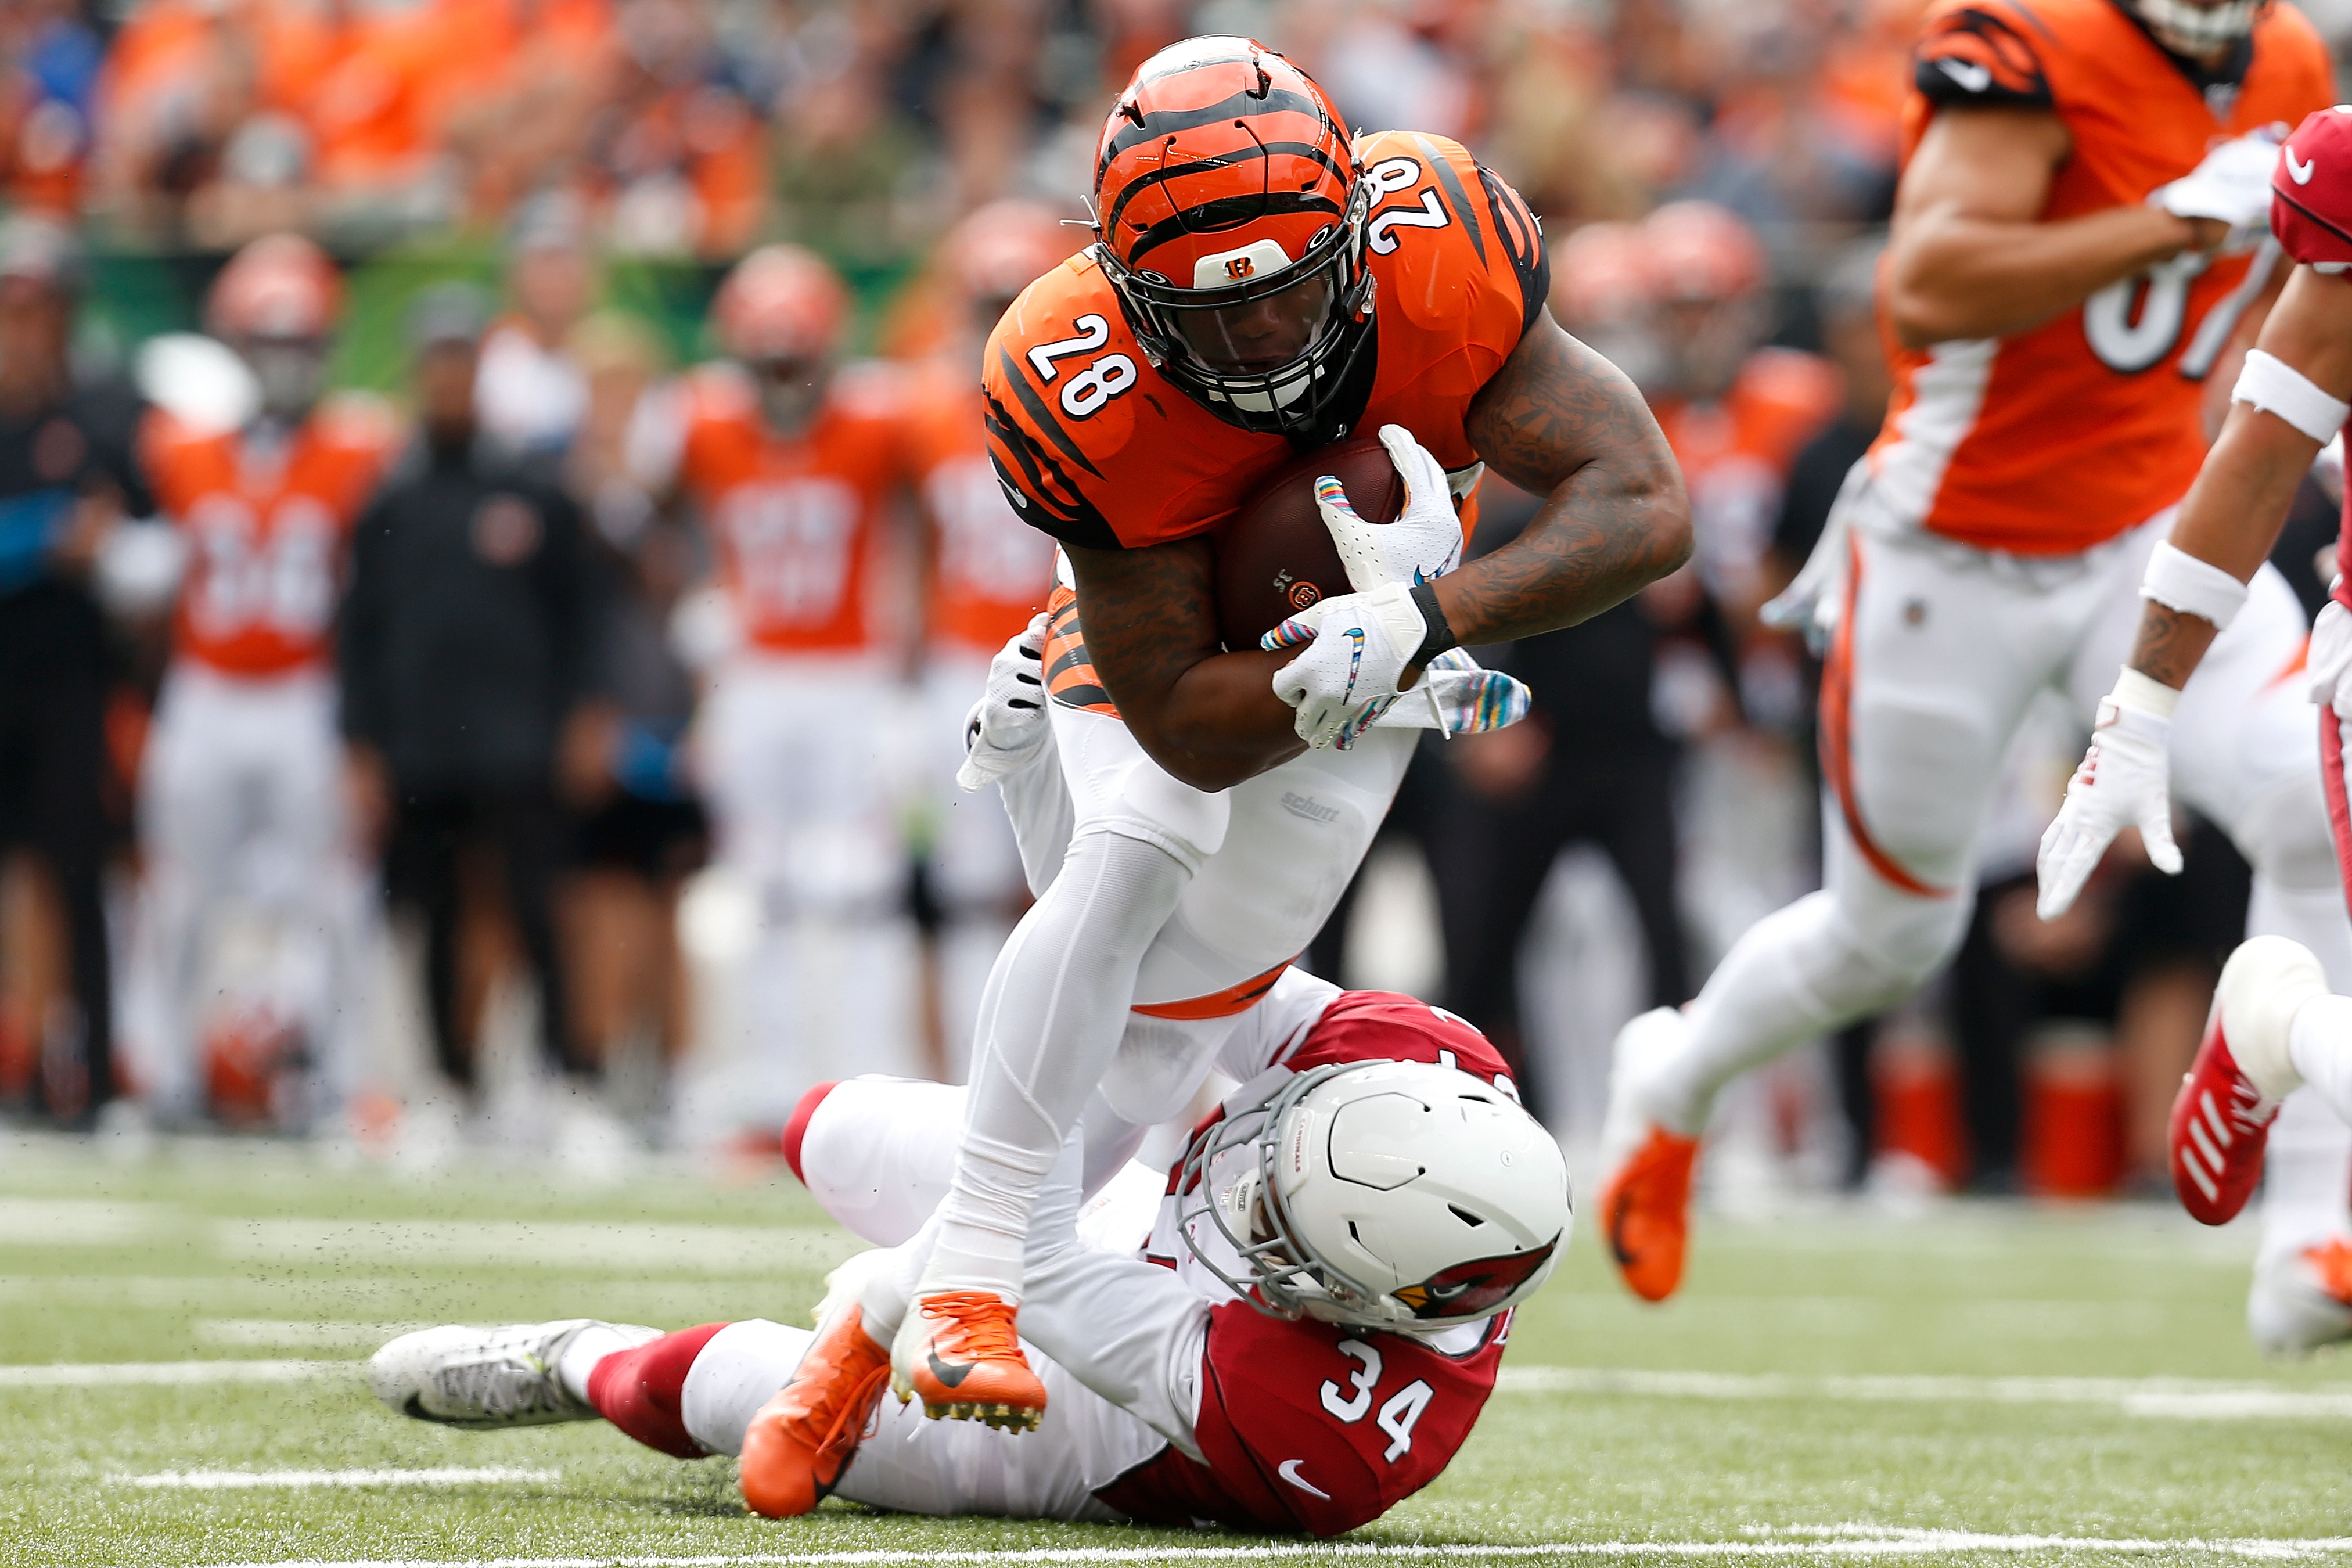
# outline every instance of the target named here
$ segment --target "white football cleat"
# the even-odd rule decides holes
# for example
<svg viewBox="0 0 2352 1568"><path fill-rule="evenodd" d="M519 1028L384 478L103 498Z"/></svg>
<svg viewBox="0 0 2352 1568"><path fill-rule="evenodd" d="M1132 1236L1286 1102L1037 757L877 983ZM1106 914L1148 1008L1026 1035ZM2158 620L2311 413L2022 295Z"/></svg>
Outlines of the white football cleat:
<svg viewBox="0 0 2352 1568"><path fill-rule="evenodd" d="M2249 1332L2263 1354L2297 1357L2325 1346L2352 1339L2352 1241L2338 1237L2257 1265L2248 1300L2247 1317Z"/></svg>
<svg viewBox="0 0 2352 1568"><path fill-rule="evenodd" d="M563 1351L579 1333L590 1328L611 1329L633 1346L660 1336L660 1330L582 1319L489 1328L450 1325L410 1332L385 1344L367 1362L366 1373L372 1391L389 1410L413 1417L473 1430L598 1419L598 1412L563 1386L557 1371Z"/></svg>

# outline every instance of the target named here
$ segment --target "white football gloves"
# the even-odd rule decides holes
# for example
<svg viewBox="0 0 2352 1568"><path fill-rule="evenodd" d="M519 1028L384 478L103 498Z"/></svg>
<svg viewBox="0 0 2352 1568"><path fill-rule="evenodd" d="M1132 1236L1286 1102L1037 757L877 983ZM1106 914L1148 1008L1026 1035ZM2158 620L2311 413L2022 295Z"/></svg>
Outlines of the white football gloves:
<svg viewBox="0 0 2352 1568"><path fill-rule="evenodd" d="M2271 180L2279 156L2279 136L2267 127L2213 146L2190 174L2151 191L2148 203L2181 217L2211 219L2228 224L2231 232L2221 249L2231 255L2252 248L2267 232L2272 198Z"/></svg>
<svg viewBox="0 0 2352 1568"><path fill-rule="evenodd" d="M1480 667L1466 650L1456 647L1433 658L1419 682L1373 718L1372 726L1383 729L1407 728L1436 730L1448 738L1504 728L1527 716L1531 701L1529 688L1510 675ZM1362 726L1356 726L1348 738L1360 732Z"/></svg>
<svg viewBox="0 0 2352 1568"><path fill-rule="evenodd" d="M2069 784L2061 808L2041 840L2037 858L2039 916L2052 921L2069 909L2116 836L2126 826L2137 826L2150 861L2167 875L2179 875L2183 860L2172 836L2168 785L2168 731L2177 692L2128 668L2122 671L2116 690L2100 701L2092 743Z"/></svg>
<svg viewBox="0 0 2352 1568"><path fill-rule="evenodd" d="M2322 608L2315 622L2306 656L2307 695L2313 703L2330 706L2340 719L2352 718L2352 612L2332 598Z"/></svg>
<svg viewBox="0 0 2352 1568"><path fill-rule="evenodd" d="M1405 487L1405 502L1394 522L1384 524L1367 523L1358 516L1336 479L1318 479L1316 494L1318 510L1332 538L1353 591L1364 594L1391 584L1415 584L1453 571L1461 562L1463 532L1443 466L1401 426L1382 426L1378 436Z"/></svg>
<svg viewBox="0 0 2352 1568"><path fill-rule="evenodd" d="M1275 694L1296 710L1295 732L1311 747L1327 748L1352 740L1397 701L1402 671L1427 637L1427 625L1406 584L1392 582L1367 593L1355 593L1319 601L1263 636L1262 647L1276 649L1309 644L1299 655L1276 673L1271 683Z"/></svg>
<svg viewBox="0 0 2352 1568"><path fill-rule="evenodd" d="M956 776L961 790L973 793L1028 765L1050 736L1042 658L1049 617L1041 611L992 658L982 696L967 715L965 729L967 755Z"/></svg>
<svg viewBox="0 0 2352 1568"><path fill-rule="evenodd" d="M1312 747L1347 749L1397 703L1402 672L1428 637L1427 623L1409 595L1412 587L1455 569L1461 560L1463 531L1443 466L1401 426L1382 426L1379 437L1405 487L1405 502L1394 522L1370 524L1359 518L1336 479L1318 479L1316 502L1355 592L1318 602L1265 635L1260 645L1270 650L1312 644L1276 674L1274 692L1297 710L1296 732ZM1457 666L1448 691L1431 690L1426 711L1400 721L1412 727L1449 728L1446 703L1509 706L1505 689L1468 679Z"/></svg>

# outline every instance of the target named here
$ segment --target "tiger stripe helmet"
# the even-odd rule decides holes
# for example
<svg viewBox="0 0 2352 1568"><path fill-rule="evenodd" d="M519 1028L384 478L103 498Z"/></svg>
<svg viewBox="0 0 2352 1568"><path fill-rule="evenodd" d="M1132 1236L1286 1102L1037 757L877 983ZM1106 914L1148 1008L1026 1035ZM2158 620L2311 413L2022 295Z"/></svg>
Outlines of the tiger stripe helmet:
<svg viewBox="0 0 2352 1568"><path fill-rule="evenodd" d="M328 254L310 239L289 232L257 237L238 251L215 279L206 302L206 327L215 336L226 339L261 337L316 339L329 334L341 309L343 289L340 272Z"/></svg>
<svg viewBox="0 0 2352 1568"><path fill-rule="evenodd" d="M1373 286L1364 260L1365 225L1374 195L1358 167L1342 117L1325 90L1283 56L1246 37L1199 37L1169 47L1140 64L1108 118L1098 147L1094 191L1097 255L1139 347L1163 376L1223 420L1253 432L1289 435L1311 432L1372 335Z"/></svg>
<svg viewBox="0 0 2352 1568"><path fill-rule="evenodd" d="M839 275L816 254L794 244L772 244L752 251L735 266L719 287L711 306L711 324L725 353L751 363L822 361L837 350L849 321L850 300Z"/></svg>

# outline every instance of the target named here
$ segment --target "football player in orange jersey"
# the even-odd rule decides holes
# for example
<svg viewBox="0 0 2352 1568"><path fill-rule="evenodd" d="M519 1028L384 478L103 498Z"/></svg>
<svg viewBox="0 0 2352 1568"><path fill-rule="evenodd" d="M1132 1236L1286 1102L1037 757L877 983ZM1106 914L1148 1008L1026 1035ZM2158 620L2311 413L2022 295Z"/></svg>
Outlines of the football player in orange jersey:
<svg viewBox="0 0 2352 1568"><path fill-rule="evenodd" d="M743 965L745 1047L724 1103L744 1127L779 1128L800 1093L816 1080L872 1066L877 1050L911 1037L911 945L902 915L904 856L885 758L888 707L899 678L889 616L877 613L877 552L899 482L902 408L898 373L879 365L836 365L848 321L848 292L826 263L798 247L771 246L752 252L729 274L712 302L711 329L728 358L702 365L644 399L630 432L631 461L648 494L688 500L714 543L726 626L697 722L695 750L714 820L715 860L744 879L757 900L760 938Z"/></svg>
<svg viewBox="0 0 2352 1568"><path fill-rule="evenodd" d="M938 247L952 316L946 342L912 372L906 458L927 529L922 659L923 800L928 815L927 881L941 923L934 942L934 982L949 1078L963 1077L982 983L1025 893L1019 849L1003 813L956 787L967 715L995 653L1043 607L1052 585L1052 541L1021 521L995 478L985 447L978 373L988 332L1022 289L1068 255L1073 238L1048 209L1032 202L1003 200L980 208L951 228Z"/></svg>
<svg viewBox="0 0 2352 1568"><path fill-rule="evenodd" d="M341 280L331 260L307 238L284 234L252 241L224 268L208 298L206 327L247 362L258 392L257 411L240 429L197 429L158 411L142 437L152 491L185 544L185 567L173 623L173 652L141 773L139 811L147 872L139 952L154 1066L153 1109L169 1121L197 1110L196 1049L210 987L201 984L226 901L239 900L275 914L288 930L322 932L329 963L296 1020L321 1065L330 1099L350 1091L359 1056L371 901L342 808L330 641L349 528L379 482L399 432L385 407L355 394L320 398L328 344L341 304Z"/></svg>
<svg viewBox="0 0 2352 1568"><path fill-rule="evenodd" d="M1619 1035L1604 1146L1600 1221L1627 1284L1651 1300L1672 1294L1682 1274L1692 1165L1717 1090L1740 1071L1899 999L1944 963L1967 927L1979 826L2010 737L2039 691L2054 687L2083 712L2154 707L2137 671L2116 676L2144 592L2163 595L2177 552L2163 542L2203 452L2200 381L2262 298L2275 250L2262 249L2276 123L2295 121L2331 94L2326 50L2293 7L2240 0L1939 0L1926 19L1906 111L1905 163L1881 292L1897 385L1882 435L1851 477L1823 543L1790 594L1821 604L1835 625L1821 705L1823 764L1838 809L1825 812L1825 887L1750 928L1686 1010L1644 1014ZM2305 630L2286 584L2269 573L2178 711L2181 794L2229 832L2257 870L2256 921L2301 934L2352 967L2352 935L2334 888L2309 721L2285 679ZM2044 886L2044 912L2063 908L2090 866ZM2159 865L2179 865L2167 831L2145 836Z"/></svg>
<svg viewBox="0 0 2352 1568"><path fill-rule="evenodd" d="M2195 1218L2214 1225L2234 1218L2266 1170L2263 1237L2248 1305L2249 1329L2266 1352L2299 1352L2352 1337L2352 997L2310 946L2267 933L2243 943L2222 971L2210 1026L2172 1110L2168 1155L2178 1195ZM2248 609L2299 480L2352 411L2352 111L2336 107L2310 115L2285 142L2273 174L2273 230L2295 268L2234 385L2227 420L2182 509L2170 542L2179 554L2160 587L2152 578L2129 664L2157 705L2180 705L2192 675ZM2168 819L2169 726L2158 715L2119 705L2104 721L2044 841L2044 886L2072 877L2075 862L2095 858L2121 828ZM2320 705L2320 754L2339 862L2352 872L2352 814L2346 811L2344 726L2352 706L2352 590L2338 574L2310 642L2307 675L2293 683Z"/></svg>
<svg viewBox="0 0 2352 1568"><path fill-rule="evenodd" d="M1013 1334L1032 1211L1083 1110L1113 1065L1155 1085L1198 1080L1189 1037L1172 1029L1122 1050L1134 1008L1174 1022L1230 1016L1255 1004L1330 911L1391 799L1415 737L1398 721L1456 731L1504 721L1507 687L1457 663L1459 642L1498 641L1590 616L1677 565L1688 553L1688 514L1666 446L1632 384L1551 322L1540 233L1520 199L1454 142L1410 132L1351 138L1327 94L1293 63L1247 38L1203 37L1169 47L1140 65L1104 124L1093 191L1097 242L1026 289L991 336L984 369L990 455L1018 513L1063 542L1048 643L1003 653L972 736L974 777L1013 777L1051 744L1069 847L993 969L983 1001L969 1112L950 1191L926 1234L920 1277L872 1283L845 1339L811 1362L865 1372L888 1351L899 1393L935 1414L1034 1425L1046 1397ZM1350 431L1378 432L1411 492L1397 522L1370 529L1327 494L1321 505L1356 591L1306 606L1262 647L1222 647L1213 587L1216 537L1289 461ZM1486 462L1549 500L1516 542L1456 572L1464 531L1453 498L1471 494ZM847 1414L855 1380L838 1372L838 1393L798 1387L813 1465L825 1419ZM1442 694L1456 682L1496 701L1448 714Z"/></svg>

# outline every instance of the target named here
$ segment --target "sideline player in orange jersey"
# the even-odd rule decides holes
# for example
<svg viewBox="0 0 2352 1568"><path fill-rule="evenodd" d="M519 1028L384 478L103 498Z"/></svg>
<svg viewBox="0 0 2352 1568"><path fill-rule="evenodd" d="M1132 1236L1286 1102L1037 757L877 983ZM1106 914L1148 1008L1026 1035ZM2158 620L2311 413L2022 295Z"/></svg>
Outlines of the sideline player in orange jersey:
<svg viewBox="0 0 2352 1568"><path fill-rule="evenodd" d="M1034 1424L1046 1397L1011 1334L1039 1186L1121 1047L1134 1007L1176 1020L1231 1016L1254 1005L1330 911L1391 799L1414 737L1396 723L1483 729L1524 710L1498 700L1445 711L1450 683L1501 698L1517 690L1458 661L1456 645L1511 638L1591 616L1679 564L1688 552L1688 513L1664 440L1631 384L1550 321L1541 235L1518 196L1450 140L1405 131L1352 138L1323 89L1285 58L1243 37L1200 37L1172 46L1140 65L1104 124L1093 192L1097 242L1025 289L989 341L984 371L990 455L1017 511L1064 546L1049 642L1026 669L1031 715L1041 679L1050 719L1014 737L1000 734L993 698L1025 678L1018 643L1002 655L973 733L973 777L1008 775L1053 742L1075 833L1044 891L1002 953L985 992L965 1134L920 1275L861 1295L866 1322L891 1324L898 1390L935 1414ZM1356 590L1305 608L1259 648L1222 648L1212 587L1216 536L1292 458L1351 432L1378 433L1411 491L1398 521L1370 529L1328 495L1321 504ZM1463 535L1453 498L1471 494L1486 462L1548 501L1516 542L1456 572ZM1181 1083L1197 1066L1173 1033L1146 1076Z"/></svg>
<svg viewBox="0 0 2352 1568"><path fill-rule="evenodd" d="M144 460L162 510L184 540L186 563L173 624L173 654L141 772L139 810L147 871L139 946L154 1062L153 1110L172 1121L199 1110L198 1047L214 986L203 984L226 905L234 900L274 914L289 929L323 943L325 961L295 1022L320 1061L329 1106L351 1090L359 1059L370 901L343 811L330 642L350 527L380 480L398 433L387 410L370 398L320 395L329 342L341 307L341 283L332 261L308 239L285 234L252 241L226 266L208 297L207 329L243 357L258 389L258 410L241 429L195 430L159 411L143 435Z"/></svg>
<svg viewBox="0 0 2352 1568"><path fill-rule="evenodd" d="M2263 247L2274 132L2328 100L2329 62L2314 31L2293 7L2244 0L1946 0L1926 20L1906 113L1906 158L1881 293L1898 388L1879 439L1852 474L1822 546L1791 593L1820 596L1835 620L1821 707L1823 762L1837 809L1825 812L1825 886L1749 929L1687 1009L1637 1017L1617 1039L1599 1218L1621 1272L1638 1295L1664 1300L1681 1279L1692 1165L1717 1090L1736 1074L1897 1000L1940 967L1958 943L1969 915L1977 833L2010 736L2041 689L2059 689L2088 721L2125 655L2143 590L2162 596L2177 552L2162 542L2203 452L2200 379L2262 297L2274 251ZM2352 934L2336 894L2308 721L2285 677L2305 630L2289 588L2272 572L2178 713L2181 794L2229 832L2257 870L2256 921L2296 931L2352 966ZM2147 706L2128 669L2105 706ZM2176 866L2168 834L2148 834L2150 854ZM2045 885L2045 913L2072 899L2073 886Z"/></svg>
<svg viewBox="0 0 2352 1568"><path fill-rule="evenodd" d="M964 757L964 723L993 656L1043 608L1052 585L1053 542L1023 521L997 481L986 450L978 372L987 334L1021 290L1067 256L1072 237L1049 210L1034 203L1007 200L982 206L958 224L940 243L940 258L952 318L939 351L912 369L906 458L927 530L921 688L922 801L928 818L924 868L940 922L934 943L935 985L949 1078L960 1079L966 1068L982 984L1013 922L1024 890L1019 851L1004 815L992 803L971 799L953 783Z"/></svg>
<svg viewBox="0 0 2352 1568"><path fill-rule="evenodd" d="M2295 268L2234 385L2229 416L2170 535L2178 556L2161 587L2152 577L2128 668L2147 702L2107 711L2043 845L2043 885L2063 887L2123 828L2168 821L2169 725L2155 709L2181 706L2192 677L2248 608L2299 479L2352 412L2352 111L2339 107L2312 114L2285 142L2273 175L2272 229ZM2249 1327L2263 1350L2295 1352L2352 1336L2352 1006L2340 974L2330 973L2308 946L2267 934L2245 942L2223 969L2211 1026L2172 1111L2170 1161L2178 1194L2193 1216L2212 1225L2235 1217L2267 1167L2263 1240L2249 1300ZM2307 678L2293 682L2319 705L2320 758L2339 861L2352 889L2352 815L2346 812L2345 722L2352 705L2352 592L2339 575L2312 636Z"/></svg>
<svg viewBox="0 0 2352 1568"><path fill-rule="evenodd" d="M747 880L758 902L759 939L744 965L746 1049L726 1105L744 1126L779 1128L802 1090L818 1079L871 1065L877 1043L910 1038L911 947L900 911L905 866L885 761L887 710L899 675L887 620L875 606L877 551L898 483L902 405L897 372L877 365L837 366L850 301L842 281L819 258L794 246L757 249L730 271L711 305L713 334L729 358L703 365L644 400L631 433L632 464L649 494L687 499L714 543L727 626L698 722L696 750L715 820L716 859Z"/></svg>

